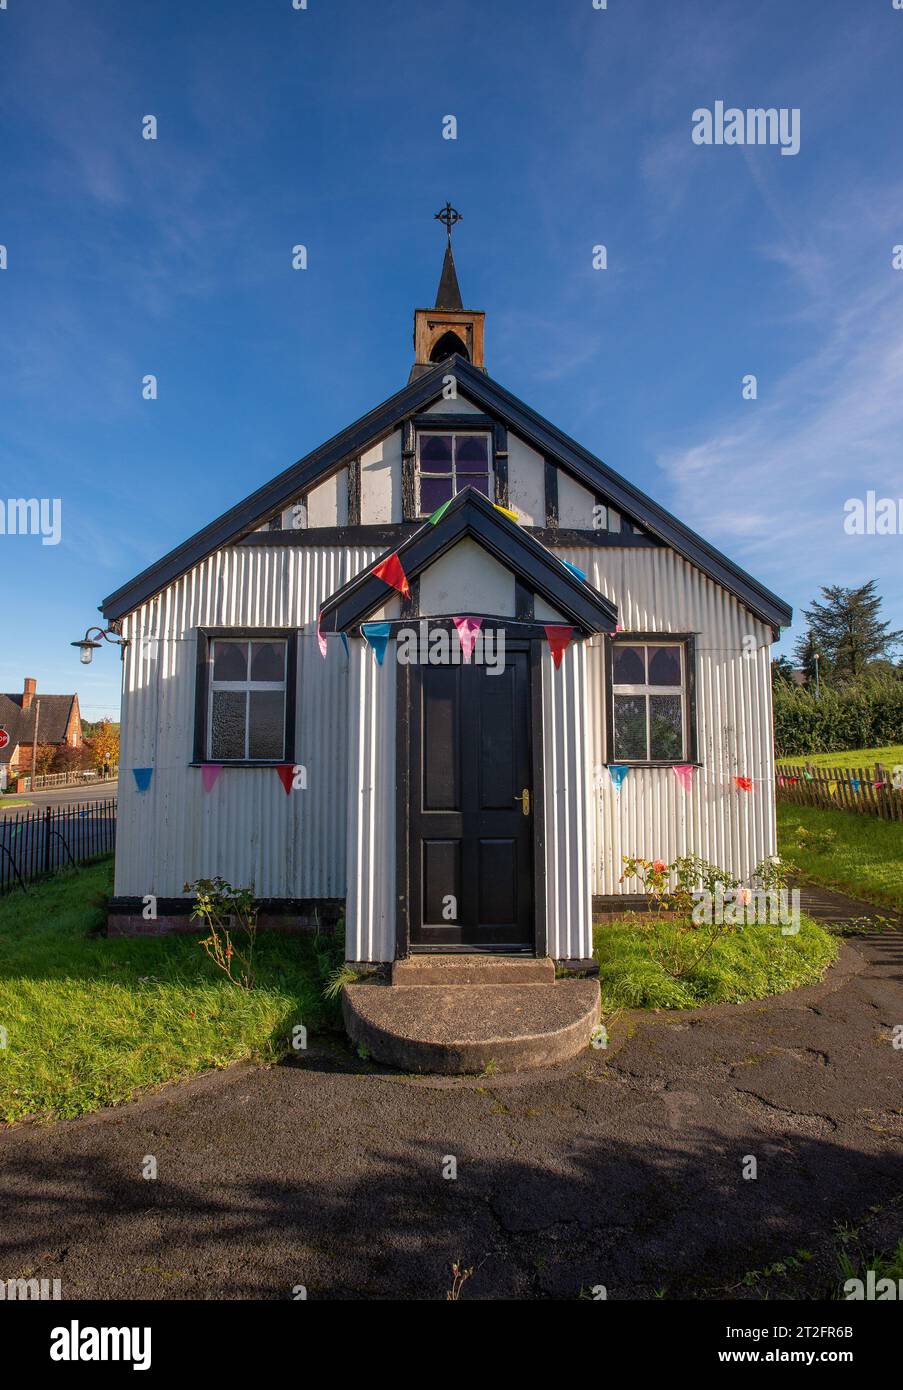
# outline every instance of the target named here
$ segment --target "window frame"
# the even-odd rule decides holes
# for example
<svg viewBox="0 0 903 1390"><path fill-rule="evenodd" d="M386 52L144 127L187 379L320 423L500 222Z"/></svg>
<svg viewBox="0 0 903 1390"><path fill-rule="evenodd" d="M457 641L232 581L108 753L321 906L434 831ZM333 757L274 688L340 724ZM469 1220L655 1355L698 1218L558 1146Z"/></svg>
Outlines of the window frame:
<svg viewBox="0 0 903 1390"><path fill-rule="evenodd" d="M192 766L219 765L226 767L271 767L296 763L295 743L297 672L297 628L276 628L233 627L229 628L198 628L197 644L194 740ZM258 758L216 759L209 755L209 723L212 713L213 665L213 642L217 639L235 641L283 641L286 645L284 750L282 758L262 759ZM276 689L278 683L263 683L262 688L267 684ZM247 689L249 683L238 683Z"/></svg>
<svg viewBox="0 0 903 1390"><path fill-rule="evenodd" d="M607 762L634 767L670 767L682 765L702 766L699 759L696 708L696 634L663 632L626 632L609 635L606 642L606 726ZM681 651L682 680L680 689L683 715L683 740L682 757L662 759L643 758L639 759L620 758L616 753L614 723L614 701L617 694L639 693L644 695L674 693L677 688L645 684L638 686L614 682L614 651L616 645L635 646L678 646ZM647 697L647 754L649 750L649 706Z"/></svg>
<svg viewBox="0 0 903 1390"><path fill-rule="evenodd" d="M455 439L478 436L485 439L487 447L487 500L494 503L496 499L495 439L492 427L485 424L475 425L471 428L459 425L417 425L415 432L415 467L414 504L416 520L425 519L429 514L422 509L421 498L421 479L423 472L421 461L421 440L430 436L449 436L453 438L451 474L427 470L427 477L451 477L453 489L458 476ZM458 494L456 487L451 498Z"/></svg>

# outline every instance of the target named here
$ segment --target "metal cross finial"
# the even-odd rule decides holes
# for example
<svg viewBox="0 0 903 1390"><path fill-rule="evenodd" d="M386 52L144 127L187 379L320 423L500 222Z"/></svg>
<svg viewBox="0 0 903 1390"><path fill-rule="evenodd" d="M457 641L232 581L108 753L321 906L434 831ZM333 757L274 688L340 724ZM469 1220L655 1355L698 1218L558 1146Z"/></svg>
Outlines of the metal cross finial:
<svg viewBox="0 0 903 1390"><path fill-rule="evenodd" d="M435 214L435 218L444 224L446 229L449 242L451 241L451 232L453 227L458 221L463 220L461 215L448 201L443 209Z"/></svg>

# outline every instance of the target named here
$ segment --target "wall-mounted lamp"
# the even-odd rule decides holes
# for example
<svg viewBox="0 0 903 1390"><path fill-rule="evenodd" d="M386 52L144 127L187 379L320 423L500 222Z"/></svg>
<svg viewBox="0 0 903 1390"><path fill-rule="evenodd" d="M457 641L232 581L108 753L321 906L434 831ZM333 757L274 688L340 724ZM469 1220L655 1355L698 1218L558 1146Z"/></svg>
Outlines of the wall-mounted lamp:
<svg viewBox="0 0 903 1390"><path fill-rule="evenodd" d="M105 641L120 647L122 656L124 656L124 648L128 645L128 641L110 629L105 630L95 627L87 630L83 639L71 642L71 645L80 649L80 661L86 665L91 663L94 649L101 648L101 642L92 638L94 634Z"/></svg>

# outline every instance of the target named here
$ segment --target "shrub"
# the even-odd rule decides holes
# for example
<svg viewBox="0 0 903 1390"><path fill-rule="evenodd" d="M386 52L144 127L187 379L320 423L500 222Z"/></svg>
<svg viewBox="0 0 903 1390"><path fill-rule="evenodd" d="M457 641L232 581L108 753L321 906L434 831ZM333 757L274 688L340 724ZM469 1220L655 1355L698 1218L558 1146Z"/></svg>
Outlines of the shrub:
<svg viewBox="0 0 903 1390"><path fill-rule="evenodd" d="M903 740L903 681L887 677L872 676L845 686L823 686L818 699L812 689L776 682L774 688L774 726L775 746L779 756L802 756L818 752L839 752L852 749L891 745Z"/></svg>

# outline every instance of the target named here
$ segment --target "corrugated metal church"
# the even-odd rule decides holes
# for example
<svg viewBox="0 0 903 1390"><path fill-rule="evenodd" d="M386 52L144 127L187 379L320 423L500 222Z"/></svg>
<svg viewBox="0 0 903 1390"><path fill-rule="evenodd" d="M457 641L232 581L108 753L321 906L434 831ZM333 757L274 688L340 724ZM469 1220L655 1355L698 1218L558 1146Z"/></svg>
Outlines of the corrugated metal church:
<svg viewBox="0 0 903 1390"><path fill-rule="evenodd" d="M254 887L266 916L302 925L344 919L349 962L398 962L426 954L521 957L591 970L593 908L632 890L621 878L624 854L670 859L693 851L744 879L775 846L769 647L792 613L785 603L641 491L492 379L484 364L484 314L461 306L450 225L436 305L414 313L414 363L406 386L108 597L101 611L125 640L119 825L111 925L122 931L186 926L189 882L214 875ZM157 897L157 922L141 917L146 896Z"/></svg>

